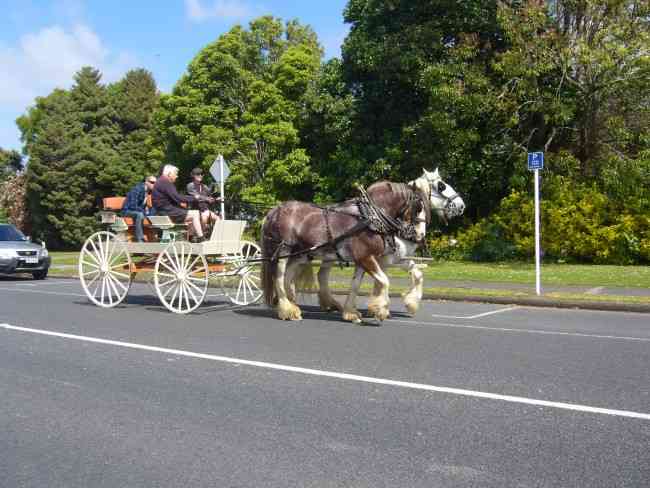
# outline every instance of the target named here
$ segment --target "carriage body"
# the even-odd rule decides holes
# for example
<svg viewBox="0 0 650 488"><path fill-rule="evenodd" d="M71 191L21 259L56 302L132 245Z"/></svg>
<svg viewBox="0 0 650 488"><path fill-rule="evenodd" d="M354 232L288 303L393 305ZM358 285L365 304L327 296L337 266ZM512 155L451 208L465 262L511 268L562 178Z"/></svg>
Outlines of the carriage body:
<svg viewBox="0 0 650 488"><path fill-rule="evenodd" d="M79 259L79 274L81 283L87 296L94 304L106 308L114 307L124 301L137 274L143 274L156 293L162 304L170 311L181 314L189 313L199 307L206 297L208 288L217 287L235 305L248 305L257 302L261 297L259 270L260 249L255 243L243 239L248 222L240 220L219 220L213 226L208 240L198 243L190 243L187 239L187 226L174 223L168 216L147 216L144 223L145 242L135 242L133 220L118 213L123 201L122 197L104 198L104 206L97 216L106 229L90 236L82 248Z"/></svg>

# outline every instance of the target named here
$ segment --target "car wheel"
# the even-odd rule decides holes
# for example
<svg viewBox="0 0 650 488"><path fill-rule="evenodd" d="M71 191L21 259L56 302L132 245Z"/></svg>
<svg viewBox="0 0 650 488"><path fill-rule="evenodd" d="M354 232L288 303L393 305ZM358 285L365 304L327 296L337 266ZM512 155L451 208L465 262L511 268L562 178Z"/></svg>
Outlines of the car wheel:
<svg viewBox="0 0 650 488"><path fill-rule="evenodd" d="M48 273L48 270L39 270L41 271L36 271L32 273L34 279L37 280L41 280L45 279Z"/></svg>

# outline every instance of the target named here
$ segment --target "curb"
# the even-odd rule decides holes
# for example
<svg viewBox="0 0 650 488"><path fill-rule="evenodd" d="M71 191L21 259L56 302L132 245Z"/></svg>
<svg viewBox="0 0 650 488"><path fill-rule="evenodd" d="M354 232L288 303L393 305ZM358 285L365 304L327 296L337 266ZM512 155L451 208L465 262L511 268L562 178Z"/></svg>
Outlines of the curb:
<svg viewBox="0 0 650 488"><path fill-rule="evenodd" d="M489 303L507 305L517 305L547 308L570 309L639 313L650 313L650 304L629 303L613 301L580 301L582 300L526 296L516 297L502 296L460 295L444 293L426 293L422 294L424 300L440 300L460 302ZM331 289L332 294L344 296L349 293L339 289ZM76 275L72 276L56 275L51 278L78 279ZM401 298L402 294L398 292L391 292L390 298ZM369 292L361 290L357 296L369 296ZM315 294L317 292L310 290L302 290L301 293Z"/></svg>

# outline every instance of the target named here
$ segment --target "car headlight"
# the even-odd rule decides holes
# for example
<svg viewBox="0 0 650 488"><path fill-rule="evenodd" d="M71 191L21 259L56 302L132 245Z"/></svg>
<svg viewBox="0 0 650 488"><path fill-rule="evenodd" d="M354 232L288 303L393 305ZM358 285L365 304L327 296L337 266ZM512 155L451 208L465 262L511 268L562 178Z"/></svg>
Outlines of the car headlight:
<svg viewBox="0 0 650 488"><path fill-rule="evenodd" d="M16 252L14 250L4 249L0 249L0 258L9 259L17 256Z"/></svg>
<svg viewBox="0 0 650 488"><path fill-rule="evenodd" d="M47 249L45 248L44 247L41 251L41 257L44 258L49 256L49 253Z"/></svg>

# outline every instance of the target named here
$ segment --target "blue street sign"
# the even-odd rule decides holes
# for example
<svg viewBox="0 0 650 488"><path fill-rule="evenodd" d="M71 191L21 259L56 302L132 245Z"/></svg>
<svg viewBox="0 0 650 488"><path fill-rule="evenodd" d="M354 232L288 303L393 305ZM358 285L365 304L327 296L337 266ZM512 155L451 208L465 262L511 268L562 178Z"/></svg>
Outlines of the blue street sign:
<svg viewBox="0 0 650 488"><path fill-rule="evenodd" d="M532 153L528 153L528 169L531 170L543 169L544 165L544 152L534 152Z"/></svg>

